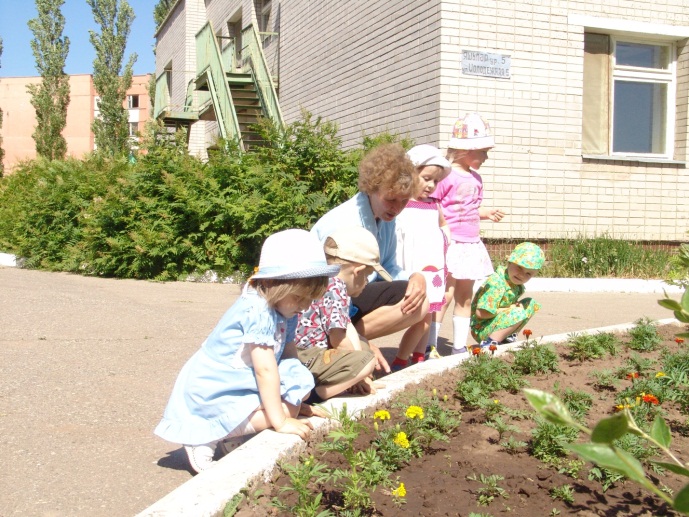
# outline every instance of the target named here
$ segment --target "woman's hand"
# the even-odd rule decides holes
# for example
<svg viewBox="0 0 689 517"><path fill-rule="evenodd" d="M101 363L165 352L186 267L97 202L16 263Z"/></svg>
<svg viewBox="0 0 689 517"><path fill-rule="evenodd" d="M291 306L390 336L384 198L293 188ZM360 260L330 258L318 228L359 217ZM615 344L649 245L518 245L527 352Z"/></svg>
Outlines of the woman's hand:
<svg viewBox="0 0 689 517"><path fill-rule="evenodd" d="M421 307L426 298L426 281L424 276L419 273L413 273L409 279L407 289L405 293L401 309L404 314L409 314L414 312Z"/></svg>

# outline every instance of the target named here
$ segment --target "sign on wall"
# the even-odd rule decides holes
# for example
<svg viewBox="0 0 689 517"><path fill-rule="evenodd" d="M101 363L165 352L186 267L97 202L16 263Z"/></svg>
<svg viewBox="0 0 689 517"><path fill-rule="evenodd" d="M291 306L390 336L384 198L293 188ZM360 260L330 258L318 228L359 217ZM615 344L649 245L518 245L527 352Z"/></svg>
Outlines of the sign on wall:
<svg viewBox="0 0 689 517"><path fill-rule="evenodd" d="M497 54L479 51L467 50L462 50L462 73L466 75L470 75L508 79L510 78L510 71L511 59L510 55Z"/></svg>

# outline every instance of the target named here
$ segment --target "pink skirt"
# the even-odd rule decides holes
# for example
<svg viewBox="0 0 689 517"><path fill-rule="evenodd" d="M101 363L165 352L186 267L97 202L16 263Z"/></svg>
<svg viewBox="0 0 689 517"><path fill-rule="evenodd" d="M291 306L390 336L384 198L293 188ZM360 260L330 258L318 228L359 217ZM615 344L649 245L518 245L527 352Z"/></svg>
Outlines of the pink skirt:
<svg viewBox="0 0 689 517"><path fill-rule="evenodd" d="M453 278L459 280L478 280L483 279L493 273L494 271L490 257L485 246L481 241L473 243L465 243L452 241L447 251L446 260L448 270Z"/></svg>

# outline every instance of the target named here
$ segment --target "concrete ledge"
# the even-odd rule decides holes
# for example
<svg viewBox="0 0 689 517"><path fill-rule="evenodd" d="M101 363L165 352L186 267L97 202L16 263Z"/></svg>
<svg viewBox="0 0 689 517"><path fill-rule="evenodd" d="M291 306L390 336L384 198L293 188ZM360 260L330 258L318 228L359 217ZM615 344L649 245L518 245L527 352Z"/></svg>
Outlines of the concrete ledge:
<svg viewBox="0 0 689 517"><path fill-rule="evenodd" d="M269 479L274 468L280 460L295 456L305 449L306 443L296 436L280 434L270 430L265 430L219 461L216 466L197 475L140 513L136 517L158 517L181 516L212 517L220 515L229 501L252 481ZM409 386L419 383L428 377L453 369L469 357L467 353L459 356L449 356L411 366L399 372L391 374L380 380L387 386L373 395L362 397L338 397L327 401L322 405L332 413L337 413L346 403L349 414L375 409ZM335 421L311 417L315 431L311 441L318 441L336 425ZM633 328L634 322L580 331L580 334L593 334L603 332L621 332ZM561 343L567 341L570 334L558 334L536 338L539 343ZM499 347L495 355L501 355L520 347L522 341ZM657 320L660 325L679 323L675 318Z"/></svg>
<svg viewBox="0 0 689 517"><path fill-rule="evenodd" d="M16 256L15 256L11 254L4 253L0 253L0 266L12 267L16 267L17 263Z"/></svg>

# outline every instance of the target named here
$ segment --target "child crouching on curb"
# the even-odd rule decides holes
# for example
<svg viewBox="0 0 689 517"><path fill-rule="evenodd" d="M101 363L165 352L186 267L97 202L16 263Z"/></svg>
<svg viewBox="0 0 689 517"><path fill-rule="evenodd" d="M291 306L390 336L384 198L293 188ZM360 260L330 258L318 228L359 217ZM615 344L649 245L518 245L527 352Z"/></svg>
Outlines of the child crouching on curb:
<svg viewBox="0 0 689 517"><path fill-rule="evenodd" d="M313 374L315 381L315 395L311 401L325 400L350 389L361 394L375 393L375 388L371 378L374 369L378 367L379 350L359 335L350 320L351 297L360 295L367 283L367 277L375 271L389 282L390 276L380 264L379 247L373 234L362 227L352 226L338 229L325 239L324 248L328 263L340 266L340 272L329 281L328 289L323 297L313 302L310 307L299 315L295 341L299 359Z"/></svg>
<svg viewBox="0 0 689 517"><path fill-rule="evenodd" d="M529 242L525 242L516 246L509 257L507 266L501 266L487 279L474 296L471 307L471 329L472 335L482 349L495 345L515 342L519 331L540 308L539 304L530 298L519 299L525 292L524 284L537 275L544 263L545 257L539 246Z"/></svg>
<svg viewBox="0 0 689 517"><path fill-rule="evenodd" d="M305 440L312 428L311 422L296 419L298 415L312 416L314 409L303 403L314 387L313 375L297 360L293 339L297 313L305 309L325 292L329 278L339 273L339 266L327 264L321 243L315 236L303 230L290 229L272 235L263 243L258 271L250 278L238 300L225 314L198 351L185 364L178 376L162 420L155 429L155 434L170 442L183 444L193 471L199 472L213 466L216 445L226 453L242 444L248 436L271 427L279 433L295 434Z"/></svg>

